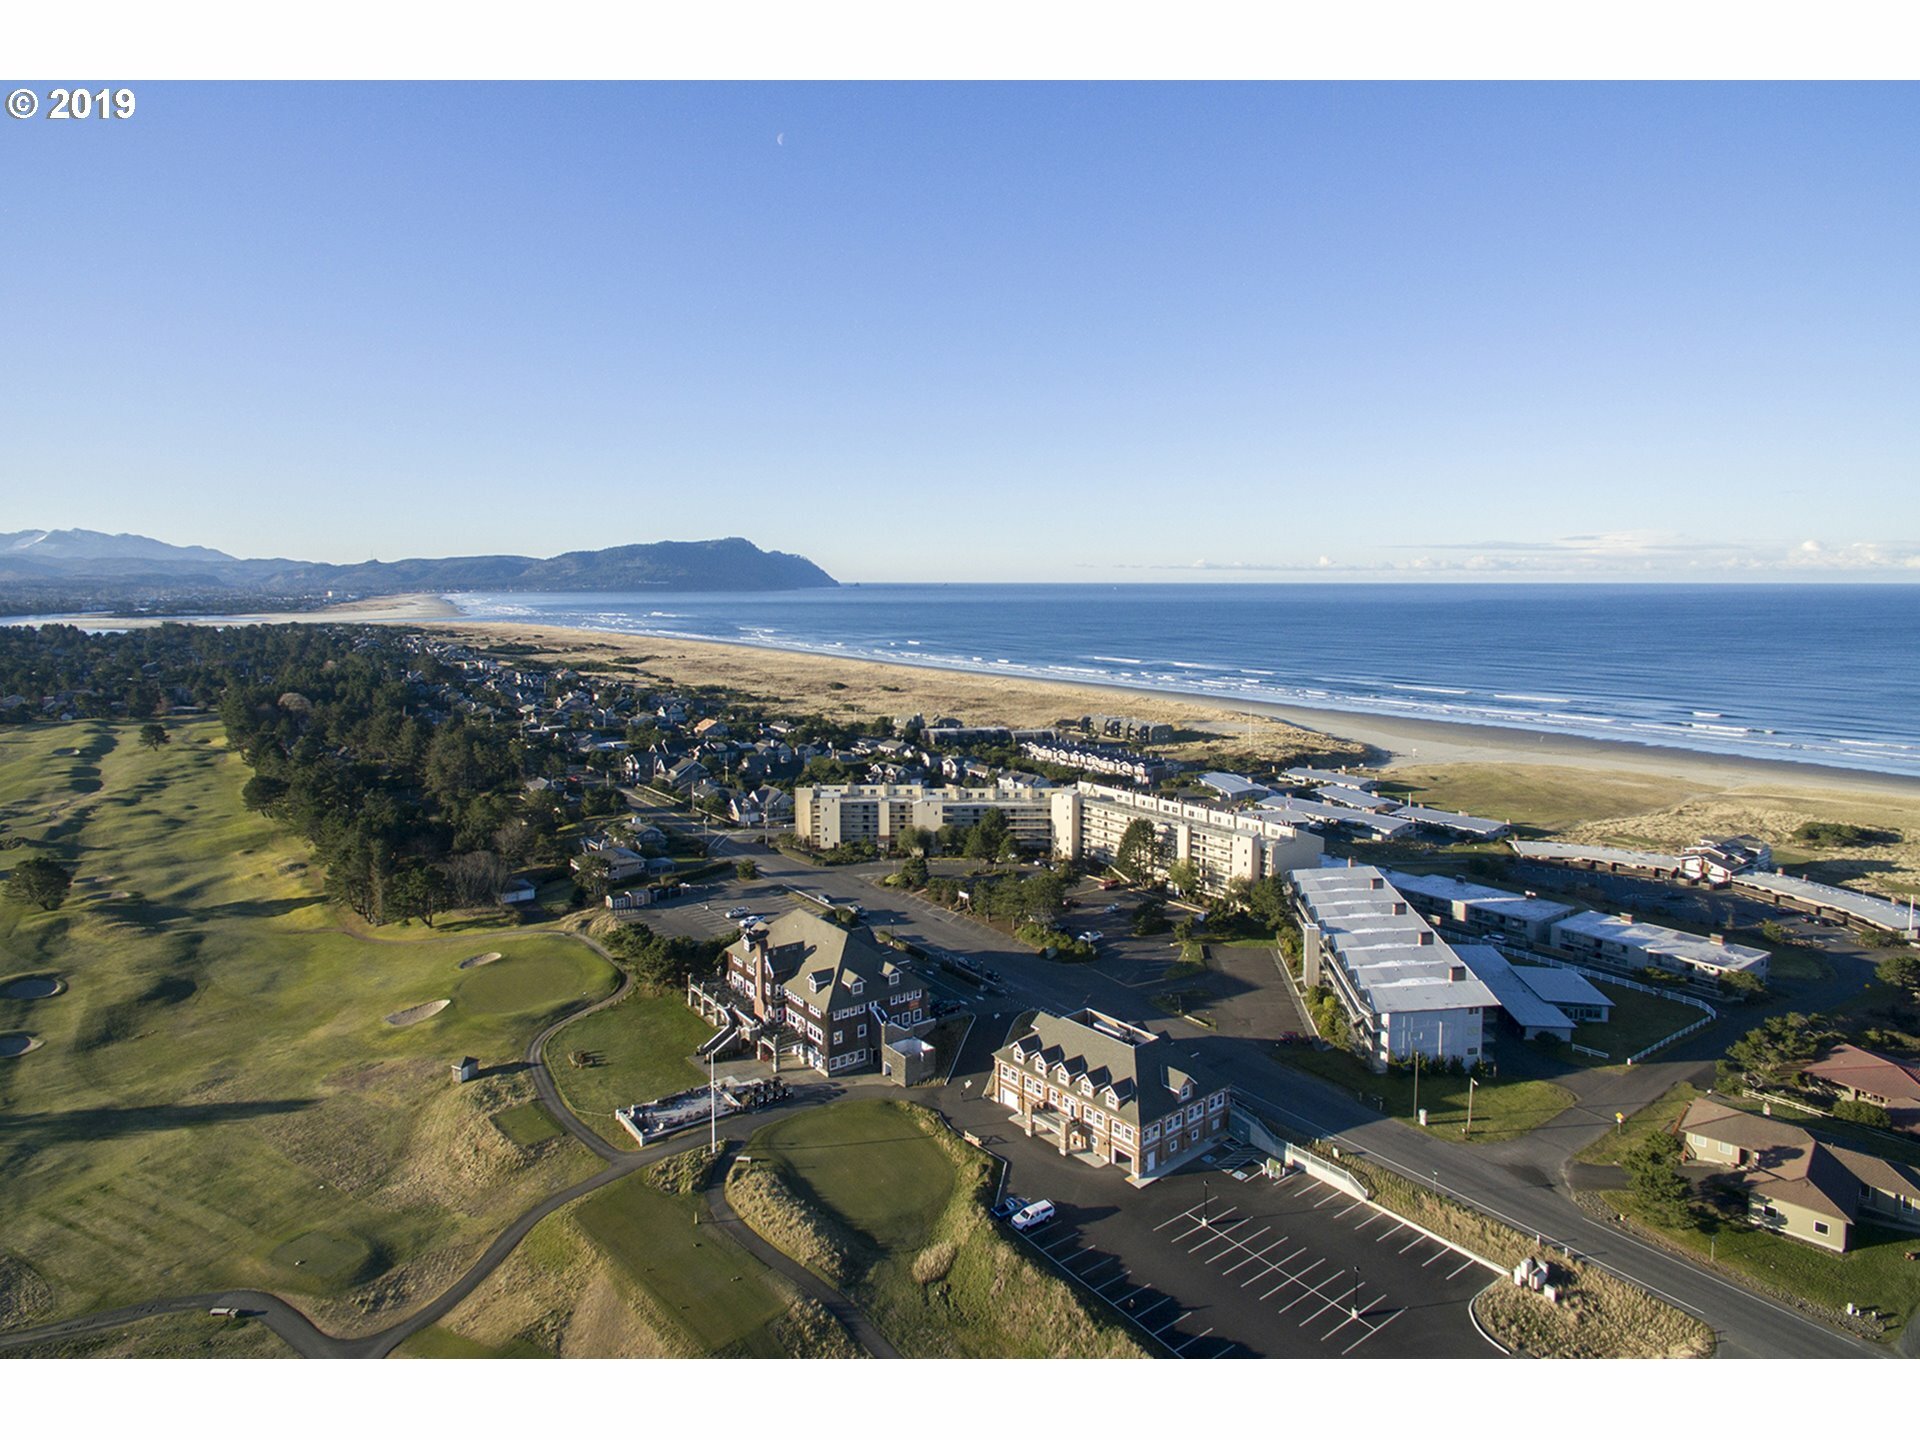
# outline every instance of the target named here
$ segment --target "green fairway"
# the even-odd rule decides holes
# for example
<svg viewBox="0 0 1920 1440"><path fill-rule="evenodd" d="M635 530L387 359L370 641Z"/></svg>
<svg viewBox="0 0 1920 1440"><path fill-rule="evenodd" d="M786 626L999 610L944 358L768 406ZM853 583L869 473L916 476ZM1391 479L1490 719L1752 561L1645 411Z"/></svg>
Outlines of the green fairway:
<svg viewBox="0 0 1920 1440"><path fill-rule="evenodd" d="M538 1101L531 1101L496 1113L492 1118L497 1128L516 1144L524 1148L531 1148L565 1133L561 1127Z"/></svg>
<svg viewBox="0 0 1920 1440"><path fill-rule="evenodd" d="M330 1286L340 1286L361 1278L373 1264L375 1257L372 1247L358 1236L317 1230L308 1232L277 1248L271 1256L272 1262L286 1272L288 1279L317 1280Z"/></svg>
<svg viewBox="0 0 1920 1440"><path fill-rule="evenodd" d="M747 1149L752 1161L729 1177L728 1193L740 1214L764 1236L824 1275L855 1299L903 1354L916 1357L1134 1357L1143 1353L1128 1333L1010 1240L986 1214L997 1170L986 1156L945 1130L931 1111L894 1101L849 1100L794 1115L759 1131Z"/></svg>
<svg viewBox="0 0 1920 1440"><path fill-rule="evenodd" d="M649 1293L668 1320L688 1333L701 1353L773 1358L786 1353L774 1333L774 1323L786 1315L790 1305L771 1283L764 1267L715 1225L694 1223L705 1218L703 1201L696 1195L669 1195L651 1185L643 1174L610 1184L581 1203L575 1218L588 1237L623 1268L632 1280Z"/></svg>
<svg viewBox="0 0 1920 1440"><path fill-rule="evenodd" d="M1575 1096L1562 1086L1541 1080L1482 1080L1472 1093L1471 1134L1467 1132L1469 1083L1467 1077L1422 1069L1417 1081L1417 1107L1428 1110L1428 1132L1442 1139L1483 1143L1515 1138L1555 1117L1574 1102ZM1337 1083L1392 1118L1417 1126L1415 1077L1411 1071L1375 1074L1358 1058L1345 1050L1319 1050L1302 1045L1277 1048L1274 1058Z"/></svg>
<svg viewBox="0 0 1920 1440"><path fill-rule="evenodd" d="M395 1353L407 1358L453 1359L497 1359L544 1358L545 1353L523 1340L513 1340L500 1347L487 1346L436 1324L418 1332L403 1343Z"/></svg>
<svg viewBox="0 0 1920 1440"><path fill-rule="evenodd" d="M0 852L0 878L27 856L52 853L79 872L66 905L52 913L0 899L0 977L61 976L67 989L53 998L0 998L0 1031L31 1030L43 1047L0 1066L0 1248L28 1260L53 1288L57 1316L186 1291L248 1285L294 1291L320 1322L365 1324L368 1313L345 1293L434 1249L477 1242L552 1188L591 1172L591 1156L569 1144L528 1159L487 1117L531 1097L530 1082L509 1073L455 1086L447 1066L467 1053L494 1067L518 1060L531 1036L555 1015L612 990L616 972L573 937L506 928L450 936L417 924L371 930L326 904L306 847L238 803L248 772L213 721L176 719L172 744L153 752L136 743L137 726L93 722L0 729L0 824L26 844ZM353 1237L364 1263L282 1263L314 1235ZM385 1016L442 998L452 1002L432 1020L402 1029ZM459 960L495 948L506 958L463 973ZM388 1284L381 1305L425 1298Z"/></svg>
<svg viewBox="0 0 1920 1440"><path fill-rule="evenodd" d="M620 1003L567 1027L548 1047L545 1059L565 1102L603 1137L632 1148L632 1138L611 1116L616 1107L654 1100L704 1082L707 1073L691 1059L698 1047L711 1037L714 1029L689 1008L679 991L652 993L636 991ZM569 1057L582 1052L589 1063L576 1067Z"/></svg>
<svg viewBox="0 0 1920 1440"><path fill-rule="evenodd" d="M823 1107L799 1114L769 1129L752 1147L753 1152L783 1161L804 1189L879 1250L912 1250L925 1244L955 1191L956 1168L937 1142L904 1109L881 1102L854 1102Z"/></svg>

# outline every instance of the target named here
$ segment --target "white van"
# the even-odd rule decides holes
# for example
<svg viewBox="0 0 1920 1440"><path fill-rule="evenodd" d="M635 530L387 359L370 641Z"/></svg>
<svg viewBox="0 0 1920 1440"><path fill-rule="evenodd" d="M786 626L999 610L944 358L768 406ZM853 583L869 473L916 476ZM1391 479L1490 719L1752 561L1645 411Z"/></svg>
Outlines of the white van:
<svg viewBox="0 0 1920 1440"><path fill-rule="evenodd" d="M1009 1222L1016 1231L1026 1231L1043 1226L1055 1217L1056 1208L1052 1202L1045 1200L1040 1200L1031 1203L1011 1216Z"/></svg>

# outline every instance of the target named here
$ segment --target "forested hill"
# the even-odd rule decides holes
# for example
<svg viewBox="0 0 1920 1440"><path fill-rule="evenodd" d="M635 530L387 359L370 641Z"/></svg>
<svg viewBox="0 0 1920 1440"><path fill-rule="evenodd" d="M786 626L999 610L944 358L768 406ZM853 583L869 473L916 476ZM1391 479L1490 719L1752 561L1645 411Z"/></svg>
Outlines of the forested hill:
<svg viewBox="0 0 1920 1440"><path fill-rule="evenodd" d="M756 591L827 587L838 582L803 556L762 549L744 538L658 542L570 552L546 559L513 555L425 558L343 565L280 559L241 559L207 548L176 546L138 536L65 529L0 534L0 614L45 609L54 596L111 607L152 604L168 609L170 599L220 602L223 596L292 600L334 593L334 598L457 589L536 591L666 589L716 591Z"/></svg>

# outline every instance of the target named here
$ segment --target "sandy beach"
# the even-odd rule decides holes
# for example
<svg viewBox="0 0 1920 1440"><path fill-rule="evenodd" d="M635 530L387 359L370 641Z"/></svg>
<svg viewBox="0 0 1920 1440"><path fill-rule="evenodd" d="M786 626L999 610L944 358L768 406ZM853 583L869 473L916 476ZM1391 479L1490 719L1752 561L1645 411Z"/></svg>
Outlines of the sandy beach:
<svg viewBox="0 0 1920 1440"><path fill-rule="evenodd" d="M1022 727L1102 712L1168 723L1196 738L1159 748L1178 758L1226 767L1253 758L1315 759L1371 768L1412 787L1421 802L1498 818L1573 839L1671 850L1714 833L1754 833L1772 842L1783 860L1819 862L1818 877L1894 895L1920 889L1920 779L1507 728L1211 699L1071 682L888 663L723 643L466 619L458 607L435 593L372 598L315 611L237 616L203 623L359 622L420 626L479 645L524 644L539 659L599 663L673 687L719 686L802 712L855 718L912 714ZM1836 851L1811 850L1794 841L1794 831L1810 820L1836 821L1891 832L1884 842Z"/></svg>

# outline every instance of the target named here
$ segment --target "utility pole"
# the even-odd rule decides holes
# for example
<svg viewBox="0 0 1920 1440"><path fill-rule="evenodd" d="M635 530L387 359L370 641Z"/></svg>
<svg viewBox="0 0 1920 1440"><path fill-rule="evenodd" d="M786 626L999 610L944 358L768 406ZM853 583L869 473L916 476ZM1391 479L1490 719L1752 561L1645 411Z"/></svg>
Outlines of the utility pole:
<svg viewBox="0 0 1920 1440"><path fill-rule="evenodd" d="M715 1082L715 1052L709 1052L710 1083L709 1088L710 1120L710 1154L717 1154L717 1088Z"/></svg>
<svg viewBox="0 0 1920 1440"><path fill-rule="evenodd" d="M1203 1200L1201 1222L1202 1228L1210 1228L1210 1182L1203 1180Z"/></svg>
<svg viewBox="0 0 1920 1440"><path fill-rule="evenodd" d="M1419 1119L1420 1109L1418 1102L1420 1063L1420 1052L1416 1046L1413 1057L1414 1065L1413 1103L1416 1119Z"/></svg>
<svg viewBox="0 0 1920 1440"><path fill-rule="evenodd" d="M1471 1128L1474 1092L1477 1088L1477 1080L1469 1076L1469 1098L1466 1123L1463 1134L1470 1135Z"/></svg>
<svg viewBox="0 0 1920 1440"><path fill-rule="evenodd" d="M1360 1314L1357 1304L1359 1281L1357 1266L1350 1267L1352 1283L1348 1306L1351 1318L1358 1320Z"/></svg>

